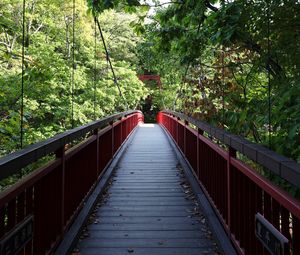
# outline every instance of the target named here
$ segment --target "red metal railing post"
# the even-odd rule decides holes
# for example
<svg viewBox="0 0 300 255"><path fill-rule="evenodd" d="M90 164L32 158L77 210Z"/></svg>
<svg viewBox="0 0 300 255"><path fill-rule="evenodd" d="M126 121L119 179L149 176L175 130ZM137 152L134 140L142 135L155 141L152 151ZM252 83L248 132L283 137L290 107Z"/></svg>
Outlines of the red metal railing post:
<svg viewBox="0 0 300 255"><path fill-rule="evenodd" d="M229 237L231 237L231 177L231 167L232 169L231 161L231 157L236 158L236 150L235 150L231 147L228 148L227 168L227 219L228 229L227 227ZM234 183L233 185L235 185Z"/></svg>
<svg viewBox="0 0 300 255"><path fill-rule="evenodd" d="M65 160L65 147L63 147L61 148L55 152L56 158L61 160L61 173L62 183L61 181L62 186L61 189L62 187L61 193L62 191L61 198L61 231L64 232L65 224Z"/></svg>
<svg viewBox="0 0 300 255"><path fill-rule="evenodd" d="M158 124L162 124L162 112L159 112L156 117L156 120Z"/></svg>
<svg viewBox="0 0 300 255"><path fill-rule="evenodd" d="M130 131L129 128L129 121L130 121L129 117L127 117L125 125L126 125L126 138L128 136Z"/></svg>
<svg viewBox="0 0 300 255"><path fill-rule="evenodd" d="M199 149L200 151L199 144L199 139L200 141L199 137L203 135L204 131L199 128L197 130L197 168L196 170L198 179L200 179L200 161L199 152L200 154Z"/></svg>
<svg viewBox="0 0 300 255"><path fill-rule="evenodd" d="M98 128L94 130L94 134L96 137L96 172L97 174L96 179L97 179L100 173L99 172L99 167L100 163L99 156L99 133Z"/></svg>
<svg viewBox="0 0 300 255"><path fill-rule="evenodd" d="M179 124L180 118L177 118L176 125L176 141L178 145L179 141L179 136L178 138L179 134L178 136L179 131L178 133L179 128Z"/></svg>
<svg viewBox="0 0 300 255"><path fill-rule="evenodd" d="M123 124L124 120L123 122L123 117L121 118L120 127L120 144L124 143L123 142Z"/></svg>
<svg viewBox="0 0 300 255"><path fill-rule="evenodd" d="M184 154L185 156L186 154L186 132L188 124L188 121L185 120L184 123L184 152L183 150Z"/></svg>
<svg viewBox="0 0 300 255"><path fill-rule="evenodd" d="M111 153L110 158L112 158L114 154L114 126L113 122L110 122L111 128Z"/></svg>

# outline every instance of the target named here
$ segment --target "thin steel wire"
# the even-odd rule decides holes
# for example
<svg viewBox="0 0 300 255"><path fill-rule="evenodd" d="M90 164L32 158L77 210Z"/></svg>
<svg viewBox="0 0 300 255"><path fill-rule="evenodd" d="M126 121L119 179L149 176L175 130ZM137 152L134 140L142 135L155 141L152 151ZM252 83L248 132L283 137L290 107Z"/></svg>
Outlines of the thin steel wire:
<svg viewBox="0 0 300 255"><path fill-rule="evenodd" d="M72 52L72 67L71 84L71 124L72 130L74 127L74 100L75 78L75 8L76 8L75 4L75 0L73 0L72 14L73 18L72 31Z"/></svg>
<svg viewBox="0 0 300 255"><path fill-rule="evenodd" d="M225 123L225 58L224 60L225 56L225 52L223 50L222 52L222 81L222 126L224 129Z"/></svg>
<svg viewBox="0 0 300 255"><path fill-rule="evenodd" d="M272 109L271 90L272 90L271 83L271 77L270 68L271 67L267 68L268 76L268 136L269 148L271 148L272 142L272 127L271 129L272 121ZM270 2L271 1L267 0L267 53L267 59L268 58L267 62L268 64L271 57L271 51L270 32Z"/></svg>
<svg viewBox="0 0 300 255"><path fill-rule="evenodd" d="M20 123L20 146L21 150L23 148L24 130L24 84L25 66L25 24L26 0L23 0L23 8L22 27L22 70L21 89L21 96Z"/></svg>
<svg viewBox="0 0 300 255"><path fill-rule="evenodd" d="M93 39L95 39L94 44L94 120L96 120L96 91L97 75L97 70L96 72L97 64L97 32L96 25L96 21L94 18L94 34L95 38Z"/></svg>
<svg viewBox="0 0 300 255"><path fill-rule="evenodd" d="M119 93L120 96L123 100L125 104L126 108L126 110L129 110L127 101L122 92L118 82L117 79L113 66L111 62L111 61L107 48L106 44L102 31L100 24L100 23L97 17L95 17L95 19L97 23L100 34L103 44L106 53L106 57L108 62L113 75L114 84L117 86Z"/></svg>

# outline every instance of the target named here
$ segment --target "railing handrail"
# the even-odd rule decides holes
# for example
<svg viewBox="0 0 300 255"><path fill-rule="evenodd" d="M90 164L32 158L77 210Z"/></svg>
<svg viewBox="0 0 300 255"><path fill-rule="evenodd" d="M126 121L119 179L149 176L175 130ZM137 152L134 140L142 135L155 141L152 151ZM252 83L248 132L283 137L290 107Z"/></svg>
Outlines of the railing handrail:
<svg viewBox="0 0 300 255"><path fill-rule="evenodd" d="M251 142L240 136L232 134L220 128L215 127L203 121L197 120L182 113L180 113L170 110L164 110L161 112L171 115L189 123L195 126L202 131L206 132L206 133L215 138L224 144L230 147L248 157L248 158L266 168L295 186L300 189L300 164L293 160L279 154L261 145Z"/></svg>
<svg viewBox="0 0 300 255"><path fill-rule="evenodd" d="M89 132L106 126L110 123L114 121L140 111L136 110L129 110L129 111L118 113L112 115L99 120L94 121L87 124L67 131L40 142L30 145L25 148L0 158L0 181L12 175L17 173L24 167L30 164L51 153L55 152L66 145L74 140L82 137Z"/></svg>

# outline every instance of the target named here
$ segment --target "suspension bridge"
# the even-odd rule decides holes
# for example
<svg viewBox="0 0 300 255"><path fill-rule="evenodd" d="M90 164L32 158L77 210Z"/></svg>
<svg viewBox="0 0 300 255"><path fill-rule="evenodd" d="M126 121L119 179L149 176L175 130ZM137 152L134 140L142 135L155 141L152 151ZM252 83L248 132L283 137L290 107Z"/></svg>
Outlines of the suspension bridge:
<svg viewBox="0 0 300 255"><path fill-rule="evenodd" d="M263 147L180 113L169 111L163 111L158 114L156 124L143 124L143 114L138 111L128 111L105 118L71 130L42 142L31 145L0 160L0 178L2 179L17 173L26 166L46 156L53 155L54 159L0 194L0 234L1 254L86 254L286 254L299 254L300 208L299 203L283 190L274 185L241 159L247 157L260 166L268 169L295 185L299 185L299 164Z"/></svg>
<svg viewBox="0 0 300 255"><path fill-rule="evenodd" d="M73 1L73 32L71 102L72 129L41 142L23 148L24 112L25 37L25 0L23 5L22 73L20 120L20 150L0 159L0 181L21 174L23 169L46 158L47 162L0 193L0 255L21 254L52 254L113 255L136 254L151 255L238 254L251 255L256 254L273 255L300 254L300 202L262 175L259 170L264 169L277 176L283 181L300 189L300 164L262 146L179 112L164 109L157 114L156 123L144 123L144 114L139 110L128 110L128 103L121 90L109 55L98 18L94 18L96 47L97 27L106 53L107 64L110 68L121 99L127 111L96 120L96 96L94 87L94 122L74 128L74 71L75 67L74 44L75 1ZM159 75L140 75L139 80L155 80L162 89ZM271 124L270 78L269 72L269 85L269 135Z"/></svg>

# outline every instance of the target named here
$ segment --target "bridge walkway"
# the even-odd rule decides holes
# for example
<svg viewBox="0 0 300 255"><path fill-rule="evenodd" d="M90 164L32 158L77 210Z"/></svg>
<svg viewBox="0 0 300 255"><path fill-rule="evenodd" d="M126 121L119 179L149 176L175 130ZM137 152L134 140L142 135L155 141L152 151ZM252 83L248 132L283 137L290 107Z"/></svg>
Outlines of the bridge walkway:
<svg viewBox="0 0 300 255"><path fill-rule="evenodd" d="M126 254L157 255L182 255L219 254L217 246L207 225L206 221L199 208L174 152L163 130L157 124L142 124L138 128L118 164L110 182L106 195L102 197L90 219L90 223L82 234L77 246L80 255L122 255Z"/></svg>

